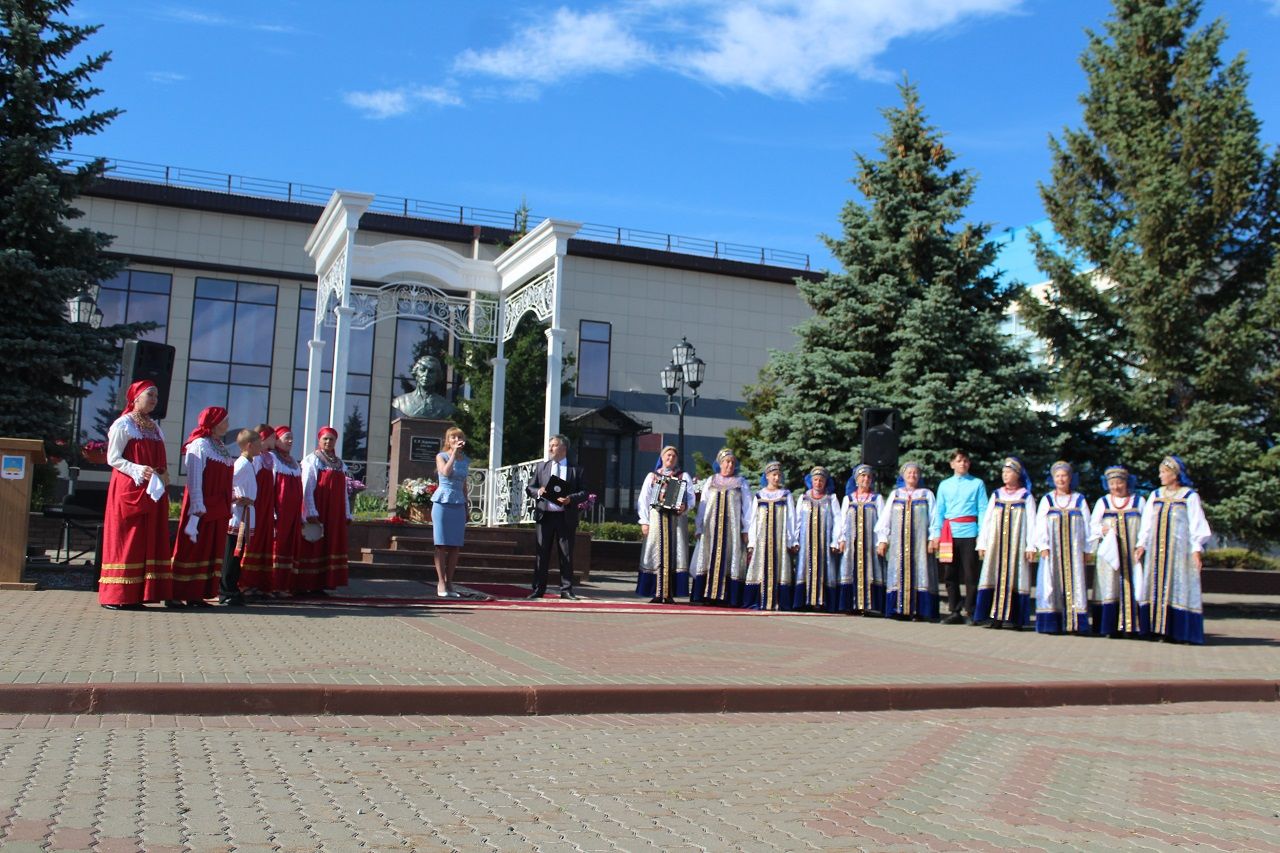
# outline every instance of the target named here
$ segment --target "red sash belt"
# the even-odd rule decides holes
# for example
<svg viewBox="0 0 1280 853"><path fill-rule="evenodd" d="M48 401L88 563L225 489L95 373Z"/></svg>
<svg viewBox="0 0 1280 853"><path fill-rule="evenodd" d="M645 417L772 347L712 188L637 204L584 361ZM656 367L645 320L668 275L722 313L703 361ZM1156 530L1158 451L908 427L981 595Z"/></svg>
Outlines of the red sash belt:
<svg viewBox="0 0 1280 853"><path fill-rule="evenodd" d="M953 536L951 530L952 523L976 523L978 519L974 516L961 516L944 520L941 530L939 541L938 558L940 563L952 563L954 558Z"/></svg>

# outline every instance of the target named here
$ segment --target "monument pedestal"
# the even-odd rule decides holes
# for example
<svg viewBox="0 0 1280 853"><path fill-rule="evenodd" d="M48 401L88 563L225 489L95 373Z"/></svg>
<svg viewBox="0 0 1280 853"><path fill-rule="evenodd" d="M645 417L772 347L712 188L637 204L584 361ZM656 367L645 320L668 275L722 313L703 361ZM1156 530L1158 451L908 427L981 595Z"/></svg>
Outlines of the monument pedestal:
<svg viewBox="0 0 1280 853"><path fill-rule="evenodd" d="M453 425L452 421L402 416L392 420L391 429L388 486L388 505L394 504L398 485L402 480L428 477L436 479L436 467L435 456L442 449L444 433Z"/></svg>

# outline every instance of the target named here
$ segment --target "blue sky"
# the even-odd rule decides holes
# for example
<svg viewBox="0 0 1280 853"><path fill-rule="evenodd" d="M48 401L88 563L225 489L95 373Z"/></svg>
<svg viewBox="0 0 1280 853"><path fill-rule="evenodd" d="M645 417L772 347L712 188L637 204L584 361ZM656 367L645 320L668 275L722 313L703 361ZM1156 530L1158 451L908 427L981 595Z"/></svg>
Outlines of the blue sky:
<svg viewBox="0 0 1280 853"><path fill-rule="evenodd" d="M838 232L838 210L852 195L853 152L873 153L884 124L878 109L898 103L894 82L905 72L918 84L926 111L980 182L969 216L1006 229L1043 218L1036 184L1048 175L1047 135L1078 122L1085 27L1099 28L1111 9L1107 0L649 0L528 3L371 0L362 6L328 0L187 0L81 0L73 10L77 22L105 24L91 47L112 50L114 60L96 81L106 92L96 103L127 110L109 129L76 145L82 153L505 210L526 199L535 214L810 253L819 268L831 263L818 234ZM1251 98L1271 142L1280 126L1279 0L1206 0L1204 22L1222 16L1229 27L1228 56L1244 50L1252 77Z"/></svg>

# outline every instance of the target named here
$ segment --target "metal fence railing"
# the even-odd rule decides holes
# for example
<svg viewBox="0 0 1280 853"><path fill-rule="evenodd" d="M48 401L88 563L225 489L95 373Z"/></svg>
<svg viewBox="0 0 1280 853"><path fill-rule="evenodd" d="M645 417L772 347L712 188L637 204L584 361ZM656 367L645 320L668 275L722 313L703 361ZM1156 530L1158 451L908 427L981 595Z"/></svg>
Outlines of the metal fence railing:
<svg viewBox="0 0 1280 853"><path fill-rule="evenodd" d="M324 205L333 193L332 188L312 184L236 175L220 172L113 158L102 158L106 164L106 174L111 178L296 202ZM809 271L812 257L805 253L618 226L588 223L583 225L576 236L580 239L644 248L673 253L725 259ZM380 213L437 221L518 230L522 221L537 222L542 218L524 211L506 211L377 194L369 209ZM62 152L57 156L73 167L93 162L98 157L72 152Z"/></svg>

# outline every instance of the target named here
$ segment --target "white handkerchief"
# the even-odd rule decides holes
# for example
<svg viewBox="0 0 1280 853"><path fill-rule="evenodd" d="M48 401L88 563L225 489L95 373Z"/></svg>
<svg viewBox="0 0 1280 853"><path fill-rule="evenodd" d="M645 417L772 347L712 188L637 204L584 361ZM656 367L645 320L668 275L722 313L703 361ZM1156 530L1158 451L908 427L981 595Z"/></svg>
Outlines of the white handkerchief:
<svg viewBox="0 0 1280 853"><path fill-rule="evenodd" d="M1096 555L1099 561L1103 562L1114 570L1119 567L1120 563L1118 540L1117 536L1114 530L1110 530L1102 539L1097 549Z"/></svg>
<svg viewBox="0 0 1280 853"><path fill-rule="evenodd" d="M147 485L146 492L153 500L158 502L164 495L166 490L163 481L158 474L153 472Z"/></svg>
<svg viewBox="0 0 1280 853"><path fill-rule="evenodd" d="M200 517L195 515L191 515L184 529L184 533L193 543L197 541L198 537L198 530Z"/></svg>

